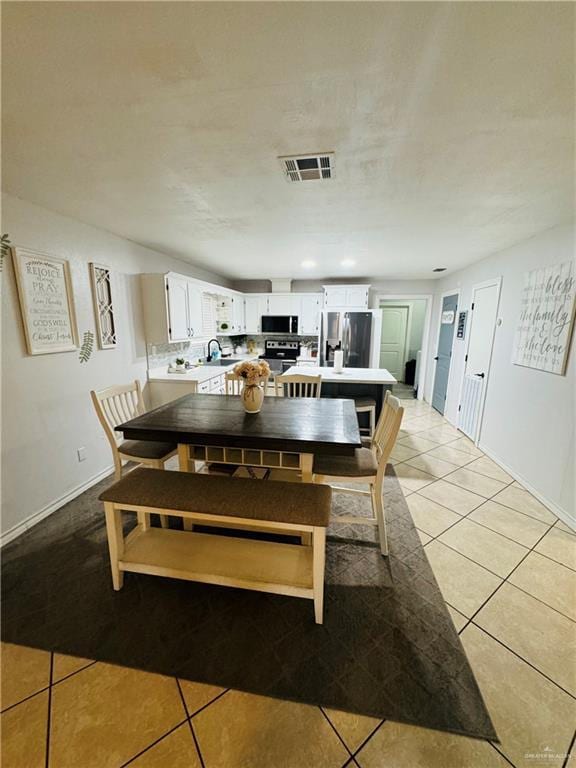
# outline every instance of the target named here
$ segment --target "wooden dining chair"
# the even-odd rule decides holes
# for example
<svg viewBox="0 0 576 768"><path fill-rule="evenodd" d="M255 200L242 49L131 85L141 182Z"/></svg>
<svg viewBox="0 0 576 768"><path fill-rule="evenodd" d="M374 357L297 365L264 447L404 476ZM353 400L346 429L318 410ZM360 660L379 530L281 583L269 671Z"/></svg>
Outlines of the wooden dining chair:
<svg viewBox="0 0 576 768"><path fill-rule="evenodd" d="M322 379L321 375L289 374L277 374L275 377L275 393L277 397L297 397L320 398L321 390L321 383Z"/></svg>
<svg viewBox="0 0 576 768"><path fill-rule="evenodd" d="M121 433L115 431L115 427L146 412L140 382L138 380L126 385L112 386L100 391L91 391L90 394L99 420L104 430L112 451L115 470L115 479L119 481L122 477L123 462L128 461L159 469L164 469L164 464L168 459L177 454L177 445L173 443L163 442L128 440L123 440ZM161 519L162 527L168 527L168 518L162 514Z"/></svg>
<svg viewBox="0 0 576 768"><path fill-rule="evenodd" d="M366 518L349 515L337 517L338 522L353 524L374 524L378 526L381 555L388 555L388 547L383 499L383 488L386 466L397 437L401 424L404 410L397 398L387 392L382 411L376 427L371 446L356 449L354 456L315 455L313 469L315 482L329 484L347 482L366 484L370 486L369 491L349 488L337 487L338 491L370 496L374 518Z"/></svg>

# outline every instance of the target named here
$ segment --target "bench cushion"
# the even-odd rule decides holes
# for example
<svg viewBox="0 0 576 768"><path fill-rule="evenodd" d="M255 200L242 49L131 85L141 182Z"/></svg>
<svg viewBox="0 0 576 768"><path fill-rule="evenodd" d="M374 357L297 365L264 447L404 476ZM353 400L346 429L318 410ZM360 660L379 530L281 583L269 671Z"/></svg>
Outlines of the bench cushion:
<svg viewBox="0 0 576 768"><path fill-rule="evenodd" d="M99 495L100 500L136 506L160 508L168 510L194 512L224 516L324 527L328 526L331 504L331 490L328 486L280 481L262 481L244 478L214 477L198 474L138 467Z"/></svg>
<svg viewBox="0 0 576 768"><path fill-rule="evenodd" d="M314 457L313 472L320 475L328 475L336 477L340 476L347 477L359 477L372 476L376 475L377 469L377 463L373 453L369 448L364 447L355 450L354 456L342 456L318 455Z"/></svg>
<svg viewBox="0 0 576 768"><path fill-rule="evenodd" d="M119 445L118 449L120 453L137 458L159 459L177 450L177 445L173 443L164 442L144 441L128 440Z"/></svg>
<svg viewBox="0 0 576 768"><path fill-rule="evenodd" d="M362 407L372 407L376 408L376 403L375 399L367 397L354 397L355 408Z"/></svg>

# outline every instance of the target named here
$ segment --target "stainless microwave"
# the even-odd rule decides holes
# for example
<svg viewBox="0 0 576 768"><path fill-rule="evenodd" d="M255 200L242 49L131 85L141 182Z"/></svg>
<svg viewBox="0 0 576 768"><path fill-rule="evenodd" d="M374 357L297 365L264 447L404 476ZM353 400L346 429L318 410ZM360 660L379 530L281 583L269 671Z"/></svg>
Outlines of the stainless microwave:
<svg viewBox="0 0 576 768"><path fill-rule="evenodd" d="M262 333L279 333L298 334L298 316L293 316L263 315L261 318L261 325Z"/></svg>

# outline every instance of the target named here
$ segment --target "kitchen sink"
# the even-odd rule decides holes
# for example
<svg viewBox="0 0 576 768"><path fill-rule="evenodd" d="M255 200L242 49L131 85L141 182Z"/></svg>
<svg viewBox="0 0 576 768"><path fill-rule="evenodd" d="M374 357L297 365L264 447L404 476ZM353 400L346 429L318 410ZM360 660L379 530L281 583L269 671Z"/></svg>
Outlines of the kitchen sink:
<svg viewBox="0 0 576 768"><path fill-rule="evenodd" d="M221 359L211 361L204 364L210 366L222 367L222 366L226 367L232 365L234 365L241 362L241 360L232 358L219 358Z"/></svg>

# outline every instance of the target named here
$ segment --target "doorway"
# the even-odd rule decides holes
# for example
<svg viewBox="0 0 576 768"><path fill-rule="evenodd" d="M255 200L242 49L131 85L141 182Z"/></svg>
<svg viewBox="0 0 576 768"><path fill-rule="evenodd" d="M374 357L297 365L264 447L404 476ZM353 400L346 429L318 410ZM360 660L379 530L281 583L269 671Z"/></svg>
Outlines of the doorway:
<svg viewBox="0 0 576 768"><path fill-rule="evenodd" d="M460 400L458 428L472 440L478 442L490 368L499 301L501 281L499 277L495 280L480 284L473 289L470 317L471 317L467 353L465 359L465 368Z"/></svg>
<svg viewBox="0 0 576 768"><path fill-rule="evenodd" d="M437 350L435 358L436 365L432 399L431 404L440 414L444 414L450 371L457 307L459 297L458 293L443 296Z"/></svg>
<svg viewBox="0 0 576 768"><path fill-rule="evenodd" d="M379 366L388 370L399 383L393 387L394 394L400 397L413 398L418 390L420 374L420 361L425 335L424 331L428 320L428 299L418 297L379 299L379 308L381 312L379 355Z"/></svg>

